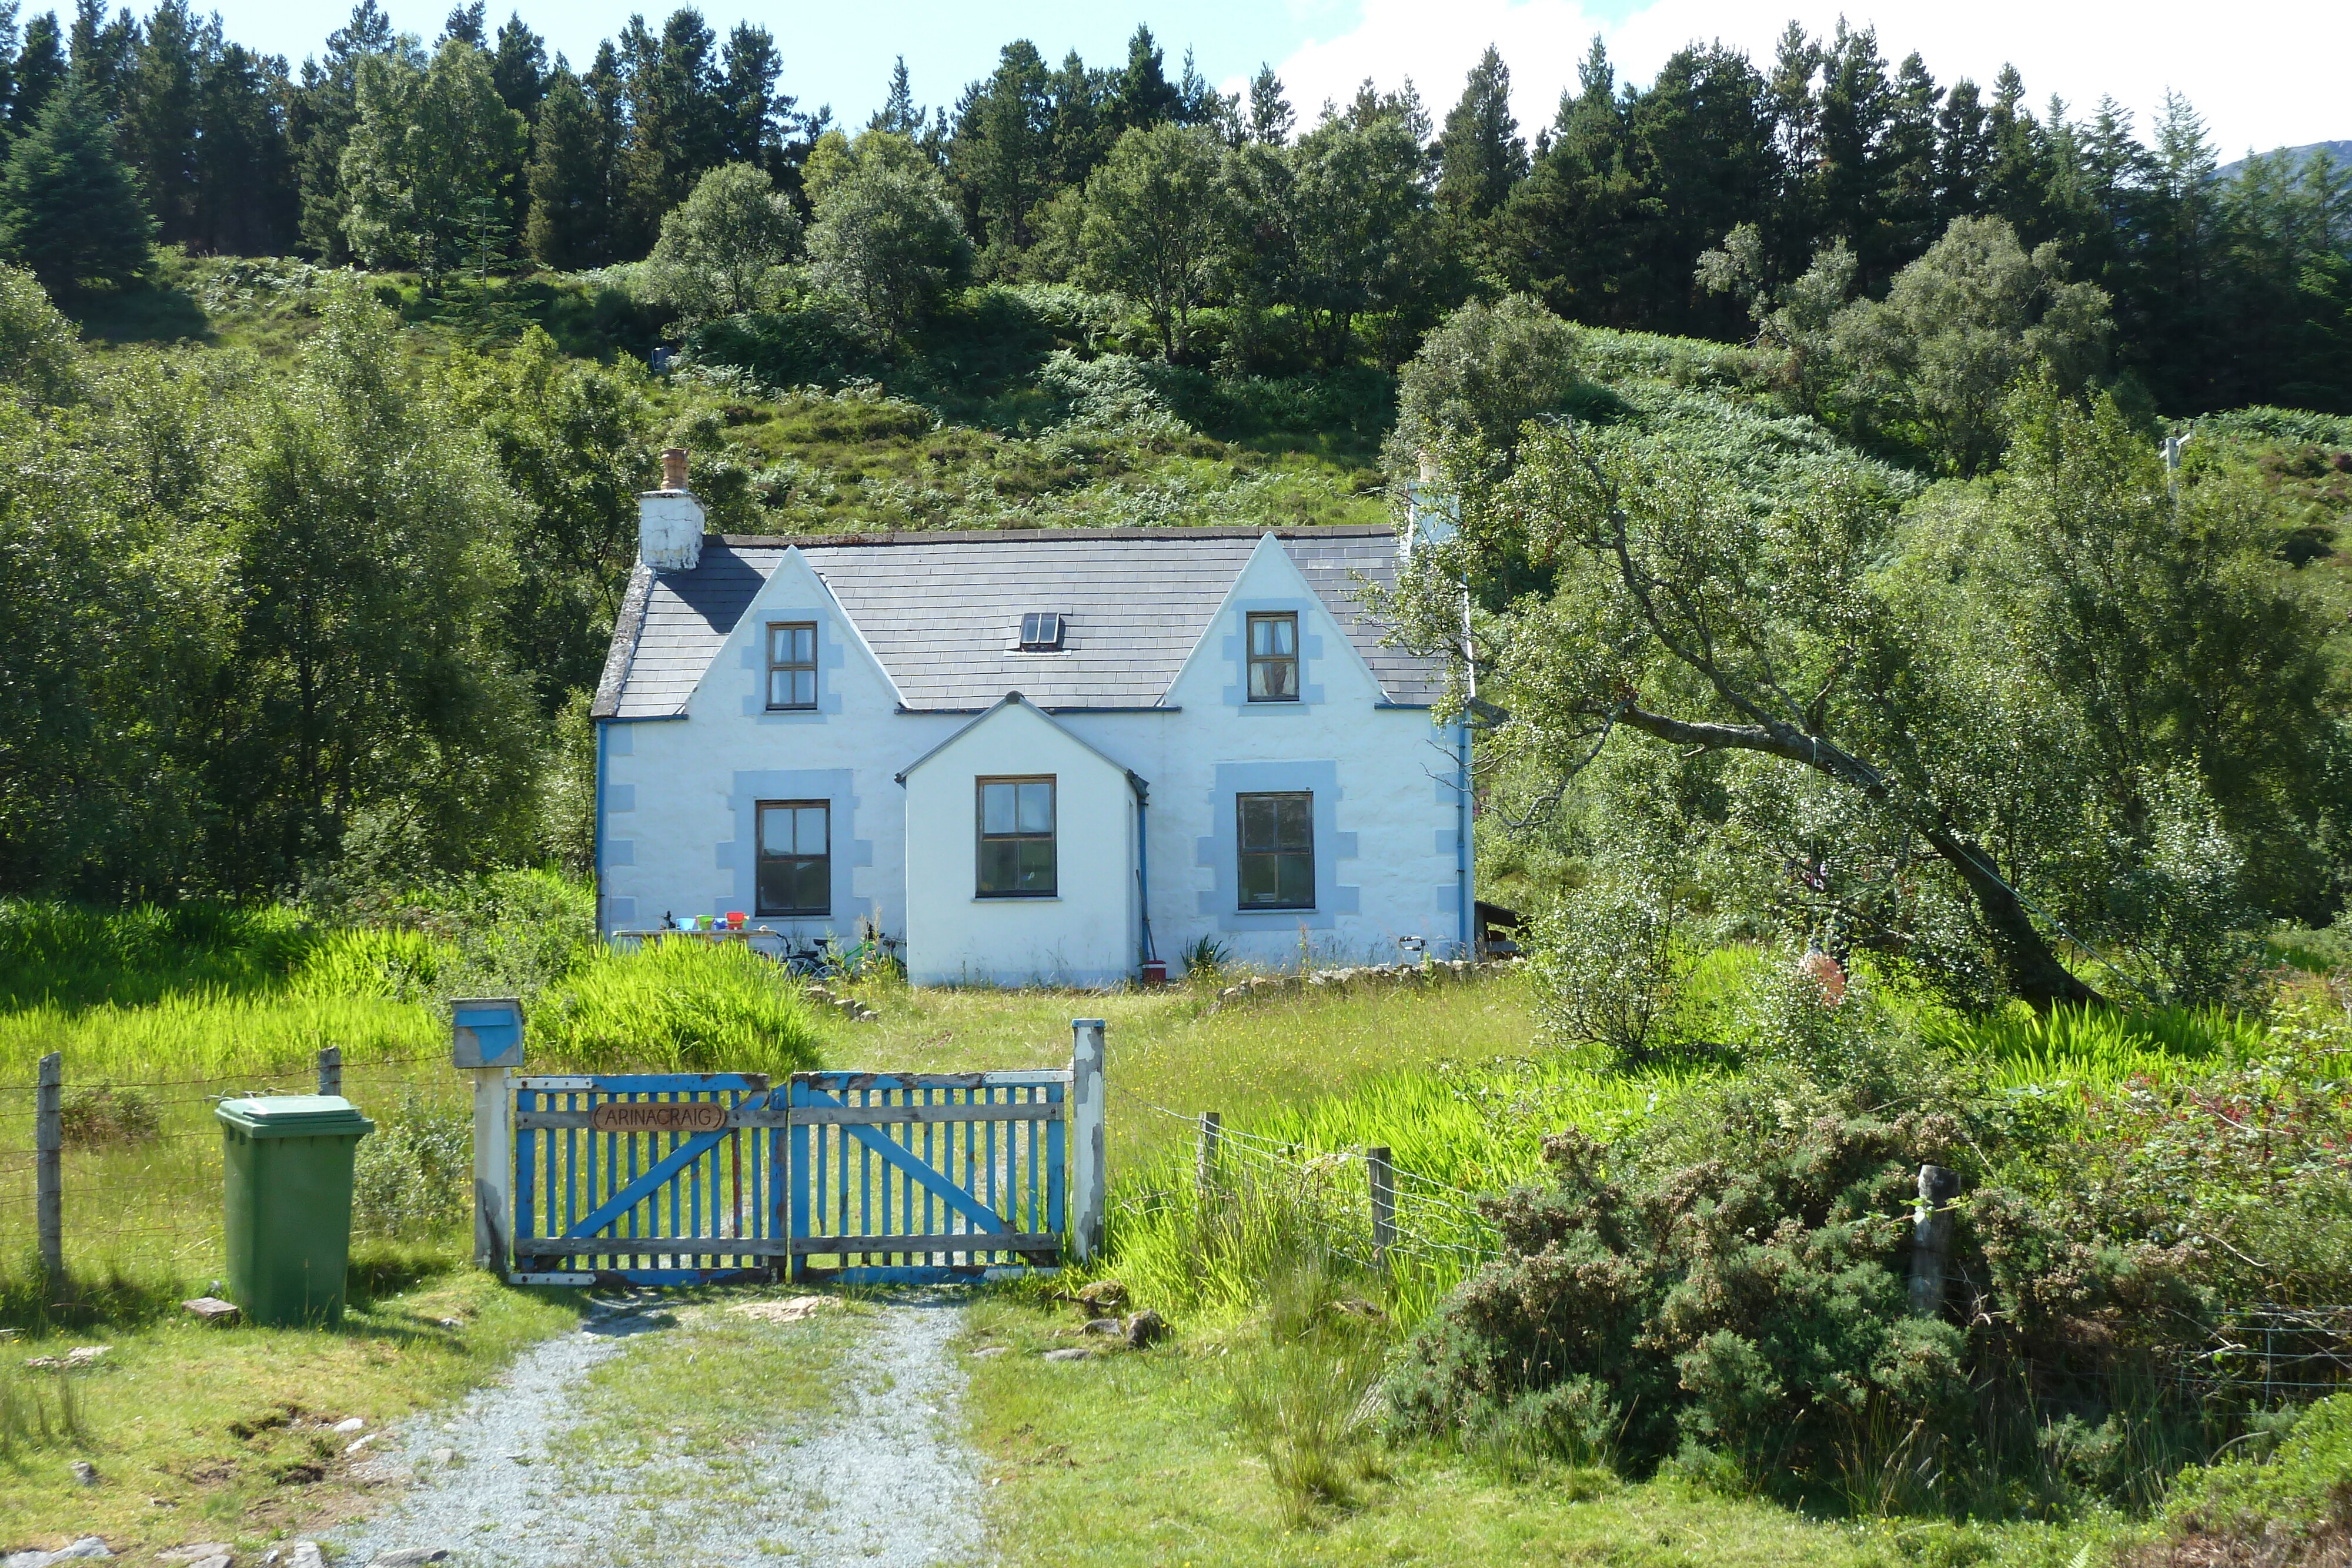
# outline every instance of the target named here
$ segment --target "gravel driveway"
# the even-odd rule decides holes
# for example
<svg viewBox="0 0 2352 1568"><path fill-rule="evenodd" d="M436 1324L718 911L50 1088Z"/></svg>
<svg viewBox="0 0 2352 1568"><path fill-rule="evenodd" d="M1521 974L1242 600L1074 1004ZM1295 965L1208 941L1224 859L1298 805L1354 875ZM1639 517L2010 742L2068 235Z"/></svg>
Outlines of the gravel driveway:
<svg viewBox="0 0 2352 1568"><path fill-rule="evenodd" d="M331 1563L367 1564L380 1551L443 1547L465 1568L570 1568L573 1564L854 1564L904 1568L976 1563L982 1552L975 1459L959 1437L962 1374L948 1346L961 1314L954 1294L912 1292L829 1309L808 1322L754 1322L723 1302L671 1311L650 1300L596 1312L581 1330L528 1352L501 1384L476 1392L458 1410L416 1418L384 1439L393 1449L370 1466L377 1480L414 1484L374 1517L323 1538Z"/></svg>

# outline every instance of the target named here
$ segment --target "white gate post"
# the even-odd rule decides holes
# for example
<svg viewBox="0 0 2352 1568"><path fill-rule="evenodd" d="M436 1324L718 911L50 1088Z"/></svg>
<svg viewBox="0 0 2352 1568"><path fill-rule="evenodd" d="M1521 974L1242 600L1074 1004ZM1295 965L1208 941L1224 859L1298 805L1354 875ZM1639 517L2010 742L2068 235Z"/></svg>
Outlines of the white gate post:
<svg viewBox="0 0 2352 1568"><path fill-rule="evenodd" d="M1106 1023L1101 1019L1073 1019L1074 1046L1070 1097L1069 1180L1073 1210L1070 1228L1073 1254L1079 1262L1090 1260L1101 1250L1107 1199L1107 1168L1105 1137L1104 1040Z"/></svg>
<svg viewBox="0 0 2352 1568"><path fill-rule="evenodd" d="M508 1272L512 1217L512 1092L509 1068L465 1069L473 1080L474 1115L475 1265L504 1276Z"/></svg>

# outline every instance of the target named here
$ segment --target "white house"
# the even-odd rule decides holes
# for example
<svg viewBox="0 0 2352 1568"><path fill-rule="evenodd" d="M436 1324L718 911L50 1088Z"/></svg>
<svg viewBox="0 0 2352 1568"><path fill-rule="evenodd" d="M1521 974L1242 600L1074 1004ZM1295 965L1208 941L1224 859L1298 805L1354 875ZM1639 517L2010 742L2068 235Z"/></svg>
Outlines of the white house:
<svg viewBox="0 0 2352 1568"><path fill-rule="evenodd" d="M1363 584L1394 581L1398 541L1387 528L1176 528L893 533L788 538L708 536L678 462L641 504L640 547L596 699L599 925L606 934L734 910L800 938L876 931L899 938L916 983L1112 984L1207 936L1255 965L1395 960L1414 938L1438 956L1463 952L1473 924L1465 731L1432 722L1441 670L1388 645L1358 601Z"/></svg>

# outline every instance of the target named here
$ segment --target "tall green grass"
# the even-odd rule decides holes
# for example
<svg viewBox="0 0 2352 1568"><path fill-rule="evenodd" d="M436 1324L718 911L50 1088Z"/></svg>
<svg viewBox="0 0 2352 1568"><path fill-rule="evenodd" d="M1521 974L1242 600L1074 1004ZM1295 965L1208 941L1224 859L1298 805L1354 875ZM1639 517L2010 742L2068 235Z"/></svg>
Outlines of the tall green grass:
<svg viewBox="0 0 2352 1568"><path fill-rule="evenodd" d="M1204 1189L1196 1166L1197 1130L1184 1124L1113 1178L1110 1268L1152 1299L1217 1315L1246 1312L1285 1269L1335 1254L1368 1265L1370 1223L1364 1148L1387 1145L1398 1173L1399 1250L1380 1278L1391 1310L1409 1319L1425 1312L1493 1248L1493 1237L1464 1195L1497 1192L1540 1176L1543 1134L1570 1127L1614 1143L1708 1074L1738 1071L1736 1057L1625 1071L1589 1050L1373 1075L1330 1094L1261 1107L1232 1122L1221 1176ZM1989 1090L2062 1090L2069 1103L2139 1080L2168 1082L2260 1049L2267 1028L2258 1017L2217 1009L2013 1009L1973 1019L1916 1005L1905 1023L1976 1067ZM1711 960L1708 1011L1731 1018L1737 987L1754 956L1732 952ZM1462 1005L1477 1005L1474 988L1461 994Z"/></svg>
<svg viewBox="0 0 2352 1568"><path fill-rule="evenodd" d="M326 1046L340 1047L347 1061L428 1058L446 1049L446 998L468 991L522 993L527 1001L528 1058L535 1065L564 1070L745 1071L779 1073L816 1065L819 1026L799 986L775 965L737 947L683 942L618 953L493 925L488 932L460 926L453 936L404 926L319 929L281 910L233 911L184 906L100 915L64 906L14 904L0 912L0 948L10 967L11 1005L0 1006L0 1085L30 1082L40 1056L54 1050L65 1055L68 1082L118 1084L298 1070ZM191 907L223 934L220 945L180 952L170 946L171 924Z"/></svg>
<svg viewBox="0 0 2352 1568"><path fill-rule="evenodd" d="M1587 1052L1381 1075L1342 1093L1271 1109L1232 1126L1204 1184L1195 1144L1168 1148L1114 1178L1110 1233L1114 1269L1149 1299L1220 1316L1244 1312L1262 1296L1268 1281L1298 1266L1342 1260L1360 1272L1395 1316L1415 1321L1495 1250L1491 1228L1475 1214L1475 1197L1538 1178L1543 1134L1573 1125L1606 1141L1620 1137L1703 1076L1693 1067L1613 1073ZM1369 1171L1361 1151L1386 1145L1395 1171L1397 1246L1383 1260L1373 1259Z"/></svg>
<svg viewBox="0 0 2352 1568"><path fill-rule="evenodd" d="M1968 1018L1944 1013L1921 1018L1920 1030L1927 1039L1983 1066L1989 1086L2008 1089L2067 1085L2090 1092L2106 1092L2136 1080L2163 1083L2259 1050L2269 1030L2259 1015L2216 1008L2122 1009L2061 1006L2041 1015L2019 1002L1997 1013Z"/></svg>

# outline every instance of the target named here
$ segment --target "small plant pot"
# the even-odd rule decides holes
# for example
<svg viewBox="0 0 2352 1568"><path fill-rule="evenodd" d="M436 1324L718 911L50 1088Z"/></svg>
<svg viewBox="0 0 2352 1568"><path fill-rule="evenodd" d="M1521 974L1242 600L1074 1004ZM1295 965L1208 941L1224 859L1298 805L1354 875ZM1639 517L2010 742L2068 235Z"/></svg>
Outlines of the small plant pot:
<svg viewBox="0 0 2352 1568"><path fill-rule="evenodd" d="M1141 966L1141 983L1148 987L1160 987L1167 985L1168 972L1165 961L1154 959L1145 961Z"/></svg>

